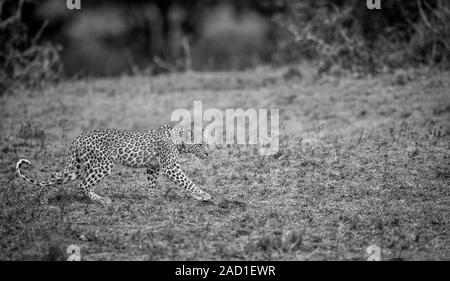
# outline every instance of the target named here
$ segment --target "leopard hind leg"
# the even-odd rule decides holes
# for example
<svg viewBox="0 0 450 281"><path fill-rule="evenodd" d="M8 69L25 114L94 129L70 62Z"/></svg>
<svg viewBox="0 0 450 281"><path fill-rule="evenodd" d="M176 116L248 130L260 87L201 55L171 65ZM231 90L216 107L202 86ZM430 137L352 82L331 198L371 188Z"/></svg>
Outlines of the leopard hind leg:
<svg viewBox="0 0 450 281"><path fill-rule="evenodd" d="M148 166L146 171L147 175L148 183L149 181L148 190L148 195L150 196L154 196L156 188L157 182L157 178L160 172L160 169L158 165L152 165Z"/></svg>
<svg viewBox="0 0 450 281"><path fill-rule="evenodd" d="M111 198L101 196L95 193L94 189L96 184L111 173L113 166L113 162L109 160L103 159L104 160L88 161L80 171L80 177L82 177L80 186L82 190L83 194L95 202L103 205L107 205L111 204Z"/></svg>

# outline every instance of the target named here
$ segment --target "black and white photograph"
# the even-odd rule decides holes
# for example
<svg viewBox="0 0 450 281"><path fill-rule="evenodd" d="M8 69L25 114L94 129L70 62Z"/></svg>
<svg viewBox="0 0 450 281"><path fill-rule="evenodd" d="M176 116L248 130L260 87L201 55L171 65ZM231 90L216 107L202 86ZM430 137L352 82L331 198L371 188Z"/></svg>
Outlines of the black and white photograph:
<svg viewBox="0 0 450 281"><path fill-rule="evenodd" d="M0 261L167 261L173 268L158 267L171 280L246 278L265 281L284 276L280 263L298 261L450 261L450 0L18 0L0 0Z"/></svg>

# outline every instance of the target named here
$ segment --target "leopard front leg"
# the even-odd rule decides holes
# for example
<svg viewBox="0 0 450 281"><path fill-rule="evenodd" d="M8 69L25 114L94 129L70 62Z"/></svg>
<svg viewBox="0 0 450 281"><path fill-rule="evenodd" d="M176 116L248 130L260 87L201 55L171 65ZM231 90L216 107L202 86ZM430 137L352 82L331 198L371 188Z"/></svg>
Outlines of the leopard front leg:
<svg viewBox="0 0 450 281"><path fill-rule="evenodd" d="M211 197L208 193L203 191L196 186L185 174L180 168L178 164L170 164L162 166L162 173L179 186L183 188L189 192L196 200L202 200L206 201L211 199Z"/></svg>
<svg viewBox="0 0 450 281"><path fill-rule="evenodd" d="M156 186L157 182L157 178L159 174L160 170L159 166L157 165L151 165L149 166L148 166L146 171L147 175L147 178L149 182L148 190L149 196L153 196L155 193Z"/></svg>

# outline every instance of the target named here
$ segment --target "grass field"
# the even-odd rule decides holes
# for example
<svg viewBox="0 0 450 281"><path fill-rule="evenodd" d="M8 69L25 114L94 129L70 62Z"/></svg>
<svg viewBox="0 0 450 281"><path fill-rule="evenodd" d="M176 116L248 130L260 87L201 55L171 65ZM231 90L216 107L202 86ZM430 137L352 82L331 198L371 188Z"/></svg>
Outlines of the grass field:
<svg viewBox="0 0 450 281"><path fill-rule="evenodd" d="M84 79L1 97L0 184L0 260L66 260L66 248L73 243L81 249L81 259L86 260L367 260L366 248L372 245L380 246L382 260L450 260L450 122L450 74L425 69L367 78L340 76L315 77L306 69L283 68L275 69L262 67L252 71L233 73L191 73L163 75L155 77L126 77L114 79ZM280 108L280 150L275 155L261 156L250 146L233 146L214 148L211 159L200 160L190 156L183 158L182 167L197 185L213 196L213 203L197 202L161 176L155 197L148 197L144 171L115 166L112 175L97 185L96 192L111 198L114 203L108 208L83 199L77 182L54 188L48 194L18 178L14 170L17 159L28 158L34 165L26 173L41 179L63 167L63 160L71 140L84 130L104 127L146 129L169 123L171 112L177 108L192 108L194 100L202 100L204 108ZM43 196L49 199L48 204L41 204Z"/></svg>

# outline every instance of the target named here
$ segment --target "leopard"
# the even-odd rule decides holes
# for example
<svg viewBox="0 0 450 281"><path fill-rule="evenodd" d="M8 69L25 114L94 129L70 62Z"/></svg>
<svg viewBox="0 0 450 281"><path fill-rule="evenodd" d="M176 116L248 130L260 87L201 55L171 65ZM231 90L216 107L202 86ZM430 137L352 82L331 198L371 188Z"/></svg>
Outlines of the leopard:
<svg viewBox="0 0 450 281"><path fill-rule="evenodd" d="M195 184L183 171L180 167L180 154L186 153L195 155L199 159L209 159L208 147L205 132L195 134L193 130L173 125L163 125L156 129L144 130L120 129L100 129L85 131L75 139L70 146L63 169L58 172L52 174L44 180L40 181L30 178L21 171L24 164L31 166L31 162L27 159L20 159L16 164L16 172L23 179L29 183L45 188L68 183L80 179L80 187L83 194L92 201L104 205L112 204L110 197L97 195L94 190L97 183L110 174L115 164L133 168L142 168L146 170L149 195L154 195L157 184L157 178L161 173L195 199L201 201L210 201L211 197L208 193L198 188Z"/></svg>

